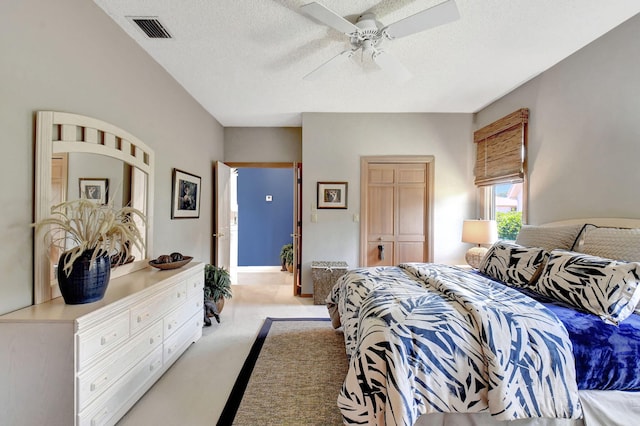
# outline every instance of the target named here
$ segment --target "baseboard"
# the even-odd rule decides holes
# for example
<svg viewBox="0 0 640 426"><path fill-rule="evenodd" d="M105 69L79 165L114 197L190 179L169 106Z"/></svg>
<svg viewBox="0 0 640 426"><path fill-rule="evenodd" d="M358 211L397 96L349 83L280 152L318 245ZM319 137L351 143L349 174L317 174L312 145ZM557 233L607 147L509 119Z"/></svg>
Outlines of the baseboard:
<svg viewBox="0 0 640 426"><path fill-rule="evenodd" d="M237 272L240 273L246 273L267 272L280 272L282 267L280 266L238 266L237 268Z"/></svg>

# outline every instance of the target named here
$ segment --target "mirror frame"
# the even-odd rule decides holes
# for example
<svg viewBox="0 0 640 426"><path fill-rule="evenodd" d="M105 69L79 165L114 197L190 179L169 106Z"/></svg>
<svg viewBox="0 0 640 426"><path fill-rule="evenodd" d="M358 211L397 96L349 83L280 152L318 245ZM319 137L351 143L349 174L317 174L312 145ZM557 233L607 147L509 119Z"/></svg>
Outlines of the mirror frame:
<svg viewBox="0 0 640 426"><path fill-rule="evenodd" d="M94 118L70 113L47 111L37 111L36 121L34 217L36 223L51 215L51 162L53 153L89 153L98 154L118 159L144 172L147 177L145 211L147 220L145 258L113 269L111 275L112 279L148 267L149 255L152 251L153 221L154 151L131 134L113 125ZM49 250L44 238L47 230L43 228L34 233L34 304L38 304L51 300L54 294L51 284Z"/></svg>

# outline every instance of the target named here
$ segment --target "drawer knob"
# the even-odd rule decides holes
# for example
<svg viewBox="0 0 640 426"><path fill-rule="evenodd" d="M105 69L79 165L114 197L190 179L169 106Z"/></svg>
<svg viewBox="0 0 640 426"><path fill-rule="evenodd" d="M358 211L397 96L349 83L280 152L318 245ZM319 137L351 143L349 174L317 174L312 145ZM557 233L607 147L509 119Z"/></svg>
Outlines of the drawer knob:
<svg viewBox="0 0 640 426"><path fill-rule="evenodd" d="M140 315L137 318L137 322L140 323L149 318L150 315L147 311L147 313Z"/></svg>
<svg viewBox="0 0 640 426"><path fill-rule="evenodd" d="M113 334L106 336L102 336L101 339L101 345L103 346L111 342L112 340L117 338L118 336L117 332L114 332Z"/></svg>
<svg viewBox="0 0 640 426"><path fill-rule="evenodd" d="M93 418L92 418L91 422L91 426L96 426L103 423L103 421L109 413L108 409L104 409L104 410Z"/></svg>
<svg viewBox="0 0 640 426"><path fill-rule="evenodd" d="M108 375L105 375L100 378L92 383L89 390L94 391L103 385L108 382L109 378L108 379Z"/></svg>

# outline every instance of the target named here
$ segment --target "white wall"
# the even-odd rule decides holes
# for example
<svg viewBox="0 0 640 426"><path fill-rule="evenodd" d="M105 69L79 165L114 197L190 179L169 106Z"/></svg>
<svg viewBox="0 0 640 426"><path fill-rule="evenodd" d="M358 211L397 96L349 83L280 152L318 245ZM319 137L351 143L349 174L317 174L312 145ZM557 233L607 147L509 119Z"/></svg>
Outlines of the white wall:
<svg viewBox="0 0 640 426"><path fill-rule="evenodd" d="M530 108L529 137L529 175L530 179L529 222L535 224L571 218L592 217L640 217L640 200L638 187L640 183L640 16L639 14L477 114L477 129L521 107Z"/></svg>
<svg viewBox="0 0 640 426"><path fill-rule="evenodd" d="M302 293L313 293L310 266L313 260L345 260L351 268L359 266L359 223L353 221L353 214L360 214L360 156L391 155L435 155L434 210L434 262L463 263L464 254L469 246L460 242L463 219L475 217L475 191L473 185L472 162L472 138L473 126L471 114L355 114L303 113L303 230ZM316 185L318 181L348 181L348 210L317 210L318 223L311 223L311 212L316 204Z"/></svg>
<svg viewBox="0 0 640 426"><path fill-rule="evenodd" d="M212 161L223 158L223 128L99 8L90 0L1 0L0 5L0 123L2 151L0 173L3 188L0 197L0 314L32 304L32 261L33 176L34 112L40 110L60 110L96 117L126 130L153 148L156 154L154 255L176 251L192 255L199 261L210 261ZM171 172L174 167L202 176L203 194L200 219L170 220Z"/></svg>

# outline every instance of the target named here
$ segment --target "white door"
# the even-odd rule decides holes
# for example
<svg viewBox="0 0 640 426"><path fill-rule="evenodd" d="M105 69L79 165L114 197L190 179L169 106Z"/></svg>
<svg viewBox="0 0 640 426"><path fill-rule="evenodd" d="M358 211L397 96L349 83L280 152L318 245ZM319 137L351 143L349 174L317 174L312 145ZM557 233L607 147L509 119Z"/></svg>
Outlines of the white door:
<svg viewBox="0 0 640 426"><path fill-rule="evenodd" d="M231 248L230 239L230 212L231 208L230 203L230 180L231 168L222 162L217 161L214 166L215 171L214 198L216 204L215 209L213 244L214 250L212 263L219 267L224 267L228 272L230 269L230 252Z"/></svg>

